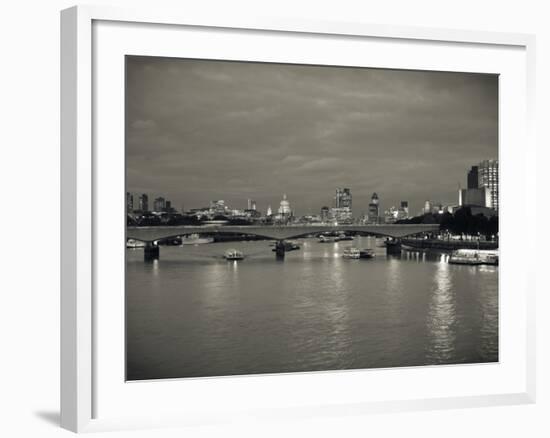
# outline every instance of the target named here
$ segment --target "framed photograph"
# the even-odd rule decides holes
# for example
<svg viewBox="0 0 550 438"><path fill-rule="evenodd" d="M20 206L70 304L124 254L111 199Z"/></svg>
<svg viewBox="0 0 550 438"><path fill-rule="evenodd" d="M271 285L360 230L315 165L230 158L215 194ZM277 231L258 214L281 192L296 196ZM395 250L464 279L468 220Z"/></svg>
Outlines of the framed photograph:
<svg viewBox="0 0 550 438"><path fill-rule="evenodd" d="M534 203L534 147L532 133L534 38L528 35L380 26L368 24L246 18L228 23L222 17L76 6L62 12L62 389L62 426L75 432L211 423L250 418L261 419L524 403L535 401L533 271L525 255L532 245L515 234L519 213Z"/></svg>

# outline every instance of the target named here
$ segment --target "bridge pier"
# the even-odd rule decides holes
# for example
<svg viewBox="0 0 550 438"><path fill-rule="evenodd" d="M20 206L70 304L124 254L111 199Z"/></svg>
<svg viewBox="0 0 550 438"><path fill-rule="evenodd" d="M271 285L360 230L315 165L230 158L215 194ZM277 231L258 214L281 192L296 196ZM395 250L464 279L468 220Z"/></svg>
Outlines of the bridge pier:
<svg viewBox="0 0 550 438"><path fill-rule="evenodd" d="M284 240L278 240L275 245L275 251L277 260L278 259L284 259L285 255L285 244Z"/></svg>
<svg viewBox="0 0 550 438"><path fill-rule="evenodd" d="M390 239L386 240L386 254L388 255L392 255L401 254L402 247L402 243L401 239L393 239L389 240Z"/></svg>
<svg viewBox="0 0 550 438"><path fill-rule="evenodd" d="M159 259L160 251L160 247L154 242L147 242L145 247L144 248L144 260L147 261L157 260Z"/></svg>

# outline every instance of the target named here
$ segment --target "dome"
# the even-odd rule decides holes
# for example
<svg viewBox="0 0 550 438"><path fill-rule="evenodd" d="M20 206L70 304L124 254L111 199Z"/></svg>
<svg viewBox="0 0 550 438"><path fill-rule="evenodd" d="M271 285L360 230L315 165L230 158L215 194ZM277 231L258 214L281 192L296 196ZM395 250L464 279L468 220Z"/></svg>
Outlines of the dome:
<svg viewBox="0 0 550 438"><path fill-rule="evenodd" d="M279 210L278 209L279 214L289 214L291 213L290 204L287 198L285 193L283 196L283 199L281 200Z"/></svg>

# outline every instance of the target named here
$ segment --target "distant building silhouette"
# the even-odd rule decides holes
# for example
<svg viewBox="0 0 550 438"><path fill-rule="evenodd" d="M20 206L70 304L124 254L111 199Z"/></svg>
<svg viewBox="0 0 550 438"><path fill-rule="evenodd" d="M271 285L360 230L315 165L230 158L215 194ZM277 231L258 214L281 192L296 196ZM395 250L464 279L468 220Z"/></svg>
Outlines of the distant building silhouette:
<svg viewBox="0 0 550 438"><path fill-rule="evenodd" d="M322 222L326 222L329 221L330 217L330 210L328 206L323 206L321 209L320 214L320 218Z"/></svg>
<svg viewBox="0 0 550 438"><path fill-rule="evenodd" d="M126 199L127 212L129 213L133 212L134 207L133 204L134 204L133 199L133 194L132 194L129 192L127 192Z"/></svg>
<svg viewBox="0 0 550 438"><path fill-rule="evenodd" d="M467 188L470 189L477 189L479 186L479 179L478 166L472 166L470 171L468 172L467 179Z"/></svg>
<svg viewBox="0 0 550 438"><path fill-rule="evenodd" d="M149 211L148 201L148 197L147 194L142 194L139 198L139 210L143 211L144 212Z"/></svg>
<svg viewBox="0 0 550 438"><path fill-rule="evenodd" d="M161 197L156 197L153 204L153 210L156 212L160 212L164 211L166 205L165 204L165 198Z"/></svg>

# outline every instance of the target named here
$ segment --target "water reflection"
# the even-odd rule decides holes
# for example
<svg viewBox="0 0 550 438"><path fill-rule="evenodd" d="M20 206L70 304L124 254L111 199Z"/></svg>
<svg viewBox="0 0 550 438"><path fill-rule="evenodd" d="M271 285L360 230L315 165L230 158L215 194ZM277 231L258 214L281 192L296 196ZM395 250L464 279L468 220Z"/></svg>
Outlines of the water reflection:
<svg viewBox="0 0 550 438"><path fill-rule="evenodd" d="M222 254L237 244L229 242L205 245L161 248L160 260L143 264L143 252L128 250L127 255L127 358L129 379L205 376L399 366L446 363L487 362L498 360L498 267L468 267L448 264L448 255L405 250L395 255L387 255L374 238L357 237L355 242L319 243L315 238L305 241L301 250L288 252L283 263L278 262L267 242L239 242L238 248L247 255L244 261L227 263ZM375 259L348 260L342 258L342 250L348 246L373 247L376 253Z"/></svg>
<svg viewBox="0 0 550 438"><path fill-rule="evenodd" d="M434 286L431 292L431 298L428 311L427 320L427 325L429 340L427 355L427 363L446 363L450 361L454 354L456 335L455 327L456 319L456 313L455 292L453 287L450 269L450 265L445 260L445 255L441 254L434 276Z"/></svg>

